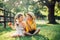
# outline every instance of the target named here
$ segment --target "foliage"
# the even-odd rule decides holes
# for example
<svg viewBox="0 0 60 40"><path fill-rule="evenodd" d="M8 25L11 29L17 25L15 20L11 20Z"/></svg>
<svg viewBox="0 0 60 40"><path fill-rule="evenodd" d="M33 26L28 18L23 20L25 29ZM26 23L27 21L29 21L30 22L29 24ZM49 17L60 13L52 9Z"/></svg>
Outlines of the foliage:
<svg viewBox="0 0 60 40"><path fill-rule="evenodd" d="M34 0L36 1L32 0L7 0L3 1L5 0L0 0L0 6L5 8L5 9L9 10L13 12L17 12L15 13L22 11L24 12L31 11L37 14L37 15L43 13L41 14L48 15L48 9L46 5L49 5L50 4L52 0L36 0L38 1ZM59 2L60 4L59 0L57 0L58 3L56 5L56 12L55 10L56 15L60 16L59 15L60 12L59 11L60 6L59 8Z"/></svg>

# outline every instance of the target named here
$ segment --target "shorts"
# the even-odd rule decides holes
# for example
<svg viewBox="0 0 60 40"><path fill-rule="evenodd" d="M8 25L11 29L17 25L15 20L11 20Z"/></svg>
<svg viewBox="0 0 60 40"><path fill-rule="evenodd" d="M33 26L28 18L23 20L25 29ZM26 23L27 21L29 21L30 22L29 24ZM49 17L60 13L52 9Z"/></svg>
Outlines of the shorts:
<svg viewBox="0 0 60 40"><path fill-rule="evenodd" d="M29 31L29 33L33 34L36 30L31 30L33 31Z"/></svg>

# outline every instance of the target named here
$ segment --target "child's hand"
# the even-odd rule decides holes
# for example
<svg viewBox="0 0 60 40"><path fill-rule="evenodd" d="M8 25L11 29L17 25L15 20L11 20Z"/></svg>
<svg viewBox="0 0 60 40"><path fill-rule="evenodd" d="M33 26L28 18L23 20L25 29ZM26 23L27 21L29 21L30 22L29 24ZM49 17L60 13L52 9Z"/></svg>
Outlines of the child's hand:
<svg viewBox="0 0 60 40"><path fill-rule="evenodd" d="M11 26L13 24L10 22L8 22L8 26Z"/></svg>

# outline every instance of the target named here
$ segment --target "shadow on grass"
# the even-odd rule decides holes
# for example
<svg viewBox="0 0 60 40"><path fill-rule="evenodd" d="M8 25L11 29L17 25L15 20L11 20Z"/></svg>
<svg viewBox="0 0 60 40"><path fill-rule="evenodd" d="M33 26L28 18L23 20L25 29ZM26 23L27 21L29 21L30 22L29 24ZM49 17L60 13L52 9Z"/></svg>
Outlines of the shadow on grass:
<svg viewBox="0 0 60 40"><path fill-rule="evenodd" d="M6 27L5 29L2 23L0 23L0 32L6 32L11 31L11 28L10 27L6 25Z"/></svg>
<svg viewBox="0 0 60 40"><path fill-rule="evenodd" d="M7 29L3 28L0 28L0 32L7 31L5 32L10 31L11 31L11 28L5 28Z"/></svg>
<svg viewBox="0 0 60 40"><path fill-rule="evenodd" d="M44 35L33 35L35 36L31 36L19 37L15 38L15 40L50 40L48 38L43 36Z"/></svg>
<svg viewBox="0 0 60 40"><path fill-rule="evenodd" d="M56 26L54 27L60 26L60 24L37 24L37 27L49 27L52 26L50 27Z"/></svg>
<svg viewBox="0 0 60 40"><path fill-rule="evenodd" d="M56 34L54 38L51 39L53 40L60 40L60 33L59 33L57 34Z"/></svg>

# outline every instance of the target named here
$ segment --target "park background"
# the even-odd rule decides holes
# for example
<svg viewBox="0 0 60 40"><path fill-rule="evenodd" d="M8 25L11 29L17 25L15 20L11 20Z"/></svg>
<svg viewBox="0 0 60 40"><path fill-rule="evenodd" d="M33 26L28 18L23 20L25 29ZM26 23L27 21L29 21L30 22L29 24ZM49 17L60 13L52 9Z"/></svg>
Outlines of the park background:
<svg viewBox="0 0 60 40"><path fill-rule="evenodd" d="M0 0L0 40L60 40L60 0ZM12 22L15 23L13 22L15 14L20 13L18 12L23 12L25 14L30 11L33 12L35 14L36 18L36 20L35 20L38 28L39 26L41 29L39 33L39 34L31 36L19 37L14 38L8 37L9 34L15 31L11 29L7 24L8 22Z"/></svg>

